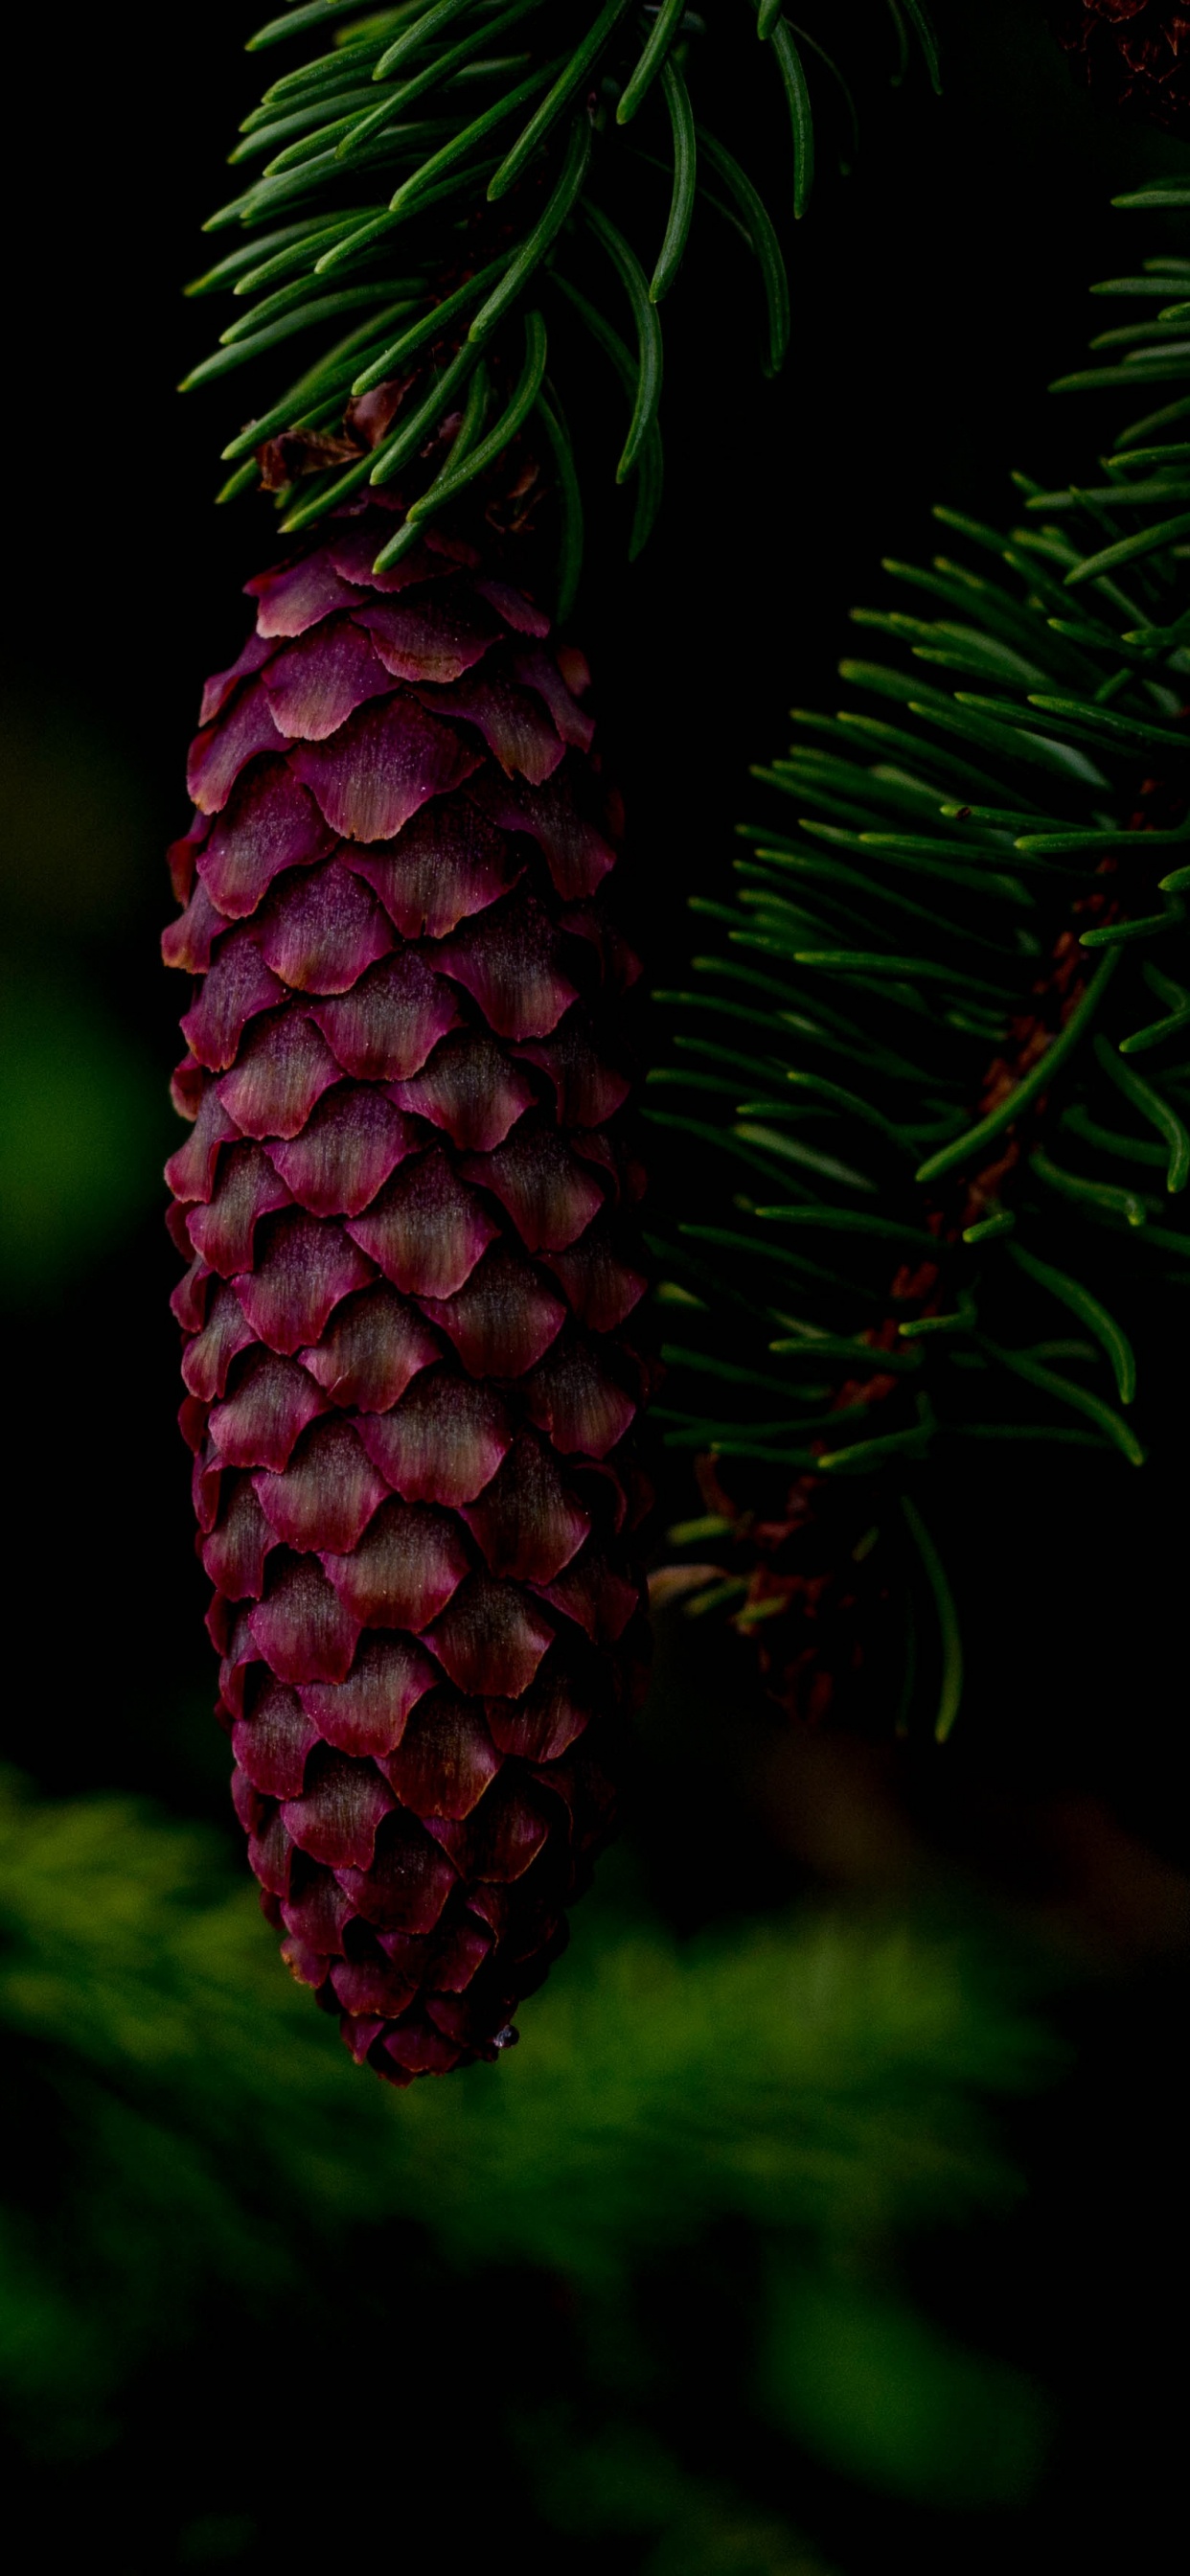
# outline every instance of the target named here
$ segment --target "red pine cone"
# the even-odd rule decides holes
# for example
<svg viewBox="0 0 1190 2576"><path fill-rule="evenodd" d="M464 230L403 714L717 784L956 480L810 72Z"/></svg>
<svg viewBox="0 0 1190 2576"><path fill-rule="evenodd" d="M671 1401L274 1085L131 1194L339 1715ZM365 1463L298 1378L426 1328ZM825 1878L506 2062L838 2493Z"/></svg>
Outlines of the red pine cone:
<svg viewBox="0 0 1190 2576"><path fill-rule="evenodd" d="M1132 109L1163 128L1176 133L1190 133L1190 10L1172 0L1064 0L1050 14L1059 43L1075 60L1086 84L1109 104Z"/></svg>
<svg viewBox="0 0 1190 2576"><path fill-rule="evenodd" d="M641 1586L629 1536L644 1504L629 1437L646 1373L623 1330L644 1289L630 1212L643 1184L616 1120L629 1088L616 1026L619 993L638 970L600 902L615 857L579 655L549 646L549 620L465 545L432 532L379 580L369 568L392 524L375 511L338 518L312 554L251 581L258 624L235 665L208 683L187 778L198 811L170 858L181 914L164 936L165 959L197 977L173 1096L194 1130L169 1164L172 1234L191 1265L172 1302L185 1332L183 1429L195 1453L194 1489L239 1814L284 1958L333 2010L355 2055L395 2083L487 2056L515 2037L509 2017L566 1938L563 1916L610 1821L622 1712L639 1651Z"/></svg>

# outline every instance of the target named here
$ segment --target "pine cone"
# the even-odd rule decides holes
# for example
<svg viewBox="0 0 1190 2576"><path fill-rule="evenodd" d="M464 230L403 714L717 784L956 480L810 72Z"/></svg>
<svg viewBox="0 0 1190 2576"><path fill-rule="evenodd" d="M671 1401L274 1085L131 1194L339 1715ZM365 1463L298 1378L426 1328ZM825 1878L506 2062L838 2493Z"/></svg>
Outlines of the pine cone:
<svg viewBox="0 0 1190 2576"><path fill-rule="evenodd" d="M515 2037L509 2017L566 1938L563 1914L610 1822L625 1701L639 1653L641 1587L629 1537L644 1504L629 1437L646 1370L623 1330L644 1289L630 1215L642 1182L616 1124L629 1087L616 1022L619 993L638 971L600 901L615 855L579 655L550 647L548 619L465 543L432 532L379 580L369 568L394 522L374 509L336 519L313 553L253 580L257 627L234 666L208 683L187 776L197 813L170 858L181 913L163 940L165 959L198 977L173 1096L194 1130L169 1164L172 1235L191 1266L177 1292L201 1559L216 1589L207 1624L222 1658L220 1715L233 1736L236 1804L286 1962L335 2011L352 2052L394 2083L487 2057Z"/></svg>
<svg viewBox="0 0 1190 2576"><path fill-rule="evenodd" d="M1050 14L1058 42L1074 59L1086 84L1107 103L1130 109L1172 133L1190 133L1190 10L1168 0L1067 0Z"/></svg>

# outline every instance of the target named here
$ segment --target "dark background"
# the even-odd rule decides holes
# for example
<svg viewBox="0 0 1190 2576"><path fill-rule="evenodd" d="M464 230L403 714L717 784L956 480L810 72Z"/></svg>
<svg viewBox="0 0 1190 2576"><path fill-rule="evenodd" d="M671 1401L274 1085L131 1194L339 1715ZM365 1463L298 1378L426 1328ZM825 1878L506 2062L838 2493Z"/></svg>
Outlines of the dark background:
<svg viewBox="0 0 1190 2576"><path fill-rule="evenodd" d="M226 1789L175 1406L174 1259L159 1224L157 1168L172 1140L163 1094L179 1000L156 960L168 895L160 851L186 818L180 775L202 675L233 658L247 622L240 584L273 550L267 503L213 510L220 446L237 420L235 387L178 399L173 385L210 344L213 305L186 306L177 289L205 263L200 220L226 191L221 157L262 76L238 48L257 13L224 0L196 14L138 7L9 30L12 200L6 228L8 395L2 931L14 1125L4 1327L8 1670L2 1753L54 1794L129 1787L223 1826ZM1184 1468L1175 1454L1134 1481L1117 1463L988 1472L953 1535L973 1673L953 1759L792 1752L756 1699L734 1645L666 1628L635 1794L630 1850L649 1902L682 1930L824 1887L883 1902L910 1884L966 1890L958 1903L1056 1923L1099 1964L1064 2010L1078 2043L1075 2073L1021 2144L1033 2195L1010 2240L971 2238L963 2297L993 2340L1006 2321L1064 2387L1064 2430L1047 2483L1012 2525L897 2515L803 2467L807 2508L848 2570L911 2548L928 2568L1000 2566L1004 2549L1101 2565L1147 2554L1175 2497L1165 2337L1175 2206L1166 2070L1183 1908ZM747 766L783 747L786 708L830 701L850 602L877 597L881 555L927 556L934 499L1001 519L1012 466L1061 481L1095 455L1095 409L1045 392L1113 313L1087 305L1086 285L1181 239L1156 220L1111 211L1111 193L1188 163L1184 146L1116 121L1072 85L1035 0L937 0L946 95L933 99L918 61L901 96L887 90L888 27L876 5L822 6L812 21L859 73L863 150L844 184L825 149L813 207L792 246L793 348L781 383L759 379L753 280L710 230L667 310L667 501L645 557L628 569L611 481L613 412L592 396L591 551L573 628L592 656L608 755L628 799L636 933L651 972L669 981L690 944L684 898L721 880L749 793ZM141 2479L162 2435L149 2396L84 2507L117 2529L122 2480ZM637 2564L629 2550L522 2535L526 2563ZM229 2325L216 2318L194 2362L202 2440L218 2438L208 2385ZM60 1099L74 1122L51 1189L37 1155Z"/></svg>
<svg viewBox="0 0 1190 2576"><path fill-rule="evenodd" d="M815 200L790 247L795 328L783 380L760 379L756 280L709 217L667 311L667 498L650 546L633 568L625 562L626 511L612 492L618 397L580 346L591 531L575 625L594 663L609 760L629 803L633 923L650 972L669 982L693 945L685 896L724 883L734 822L760 802L746 771L783 747L788 706L830 702L850 604L882 596L881 555L928 557L934 499L998 519L1011 511L1010 469L1061 480L1094 452L1094 405L1046 394L1050 377L1078 362L1096 312L1085 288L1177 233L1110 208L1110 193L1185 160L1185 149L1143 127L1124 128L1074 87L1037 5L942 6L946 95L934 99L917 59L901 96L889 92L890 35L876 0L833 13L862 107L862 150L845 183L834 171L827 94ZM248 618L240 585L276 546L266 500L214 510L219 451L243 404L237 380L179 399L173 387L221 327L217 303L185 304L178 286L210 261L199 224L227 189L222 154L273 57L245 58L239 47L253 13L222 4L184 22L135 6L112 23L80 14L54 68L54 113L14 195L8 338L13 367L5 645L10 815L0 885L13 968L114 1014L142 1062L171 1063L177 997L154 960L166 899L159 852L186 817L180 774L202 676L235 656ZM147 1175L169 1125L141 1150L143 1241L108 1248L104 1206L83 1204L68 1232L107 1257L81 1278L72 1261L22 1312L18 1448L29 1498L21 1602L57 1625L64 1462L79 1459L73 1350L118 1401L120 1429L88 1449L86 1513L134 1534L138 1650L121 1658L122 1755L88 1715L45 1741L30 1707L17 1706L13 1753L73 1784L95 1777L216 1784L219 1744L154 1742L161 1651L201 1704L208 1686L183 1468L169 1415L171 1254L158 1233ZM1168 1832L1165 1699L1138 1665L1138 1640L1177 1639L1177 1494L1153 1470L1141 1497L1109 1461L1068 1473L1049 1456L1041 1470L981 1468L989 1501L960 1574L980 1641L969 1730L1033 1775L1048 1756L1133 1799L1149 1834ZM71 1633L107 1642L118 1617L107 1548L70 1566ZM770 91L738 48L728 133L759 114L777 206L787 167ZM30 24L18 39L34 97L45 74L44 39Z"/></svg>

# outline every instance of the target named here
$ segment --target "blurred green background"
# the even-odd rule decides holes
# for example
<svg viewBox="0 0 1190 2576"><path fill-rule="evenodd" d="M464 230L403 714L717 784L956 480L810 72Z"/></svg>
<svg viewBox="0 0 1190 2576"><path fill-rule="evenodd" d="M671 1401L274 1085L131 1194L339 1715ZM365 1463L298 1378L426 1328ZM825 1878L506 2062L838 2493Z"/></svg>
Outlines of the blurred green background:
<svg viewBox="0 0 1190 2576"><path fill-rule="evenodd" d="M210 2565L265 2569L323 2547L370 2568L424 2558L451 2569L494 2547L527 2570L690 2576L858 2576L1146 2563L1175 2503L1179 2418L1165 2348L1185 2230L1173 2117L1186 1978L1186 1839L1178 1769L1185 1504L1174 1474L1078 1500L1046 1482L967 1499L958 1546L973 1664L967 1713L947 1753L789 1738L738 1643L665 1613L624 1837L576 1919L574 1941L499 2067L393 2098L363 2078L279 1966L230 1826L181 1444L159 1169L174 1137L164 1089L179 999L155 958L197 682L241 641L240 582L270 550L268 511L212 514L221 414L170 392L203 335L180 298L233 127L259 83L238 49L254 13L222 0L197 24L143 6L75 27L57 62L53 131L27 120L11 341L27 369L27 492L9 508L0 789L0 1280L8 1539L0 1845L0 2344L5 2492L47 2559L85 2548L123 2576ZM795 258L796 354L784 384L740 398L742 348L709 370L674 301L670 499L649 555L626 576L610 502L599 498L582 632L594 647L612 756L630 792L641 946L667 969L687 940L680 897L725 867L748 764L777 743L789 700L821 699L880 554L924 552L931 498L1002 513L1010 464L1063 475L1094 430L1047 402L1045 380L1080 354L1086 281L1141 255L1108 195L1187 156L1144 129L1120 130L1070 87L1034 0L938 0L948 96L889 102L882 9L821 4L817 32L845 20L859 64L865 148L845 188L827 174ZM17 74L42 94L44 28L16 33ZM661 1519L689 1507L677 1470Z"/></svg>

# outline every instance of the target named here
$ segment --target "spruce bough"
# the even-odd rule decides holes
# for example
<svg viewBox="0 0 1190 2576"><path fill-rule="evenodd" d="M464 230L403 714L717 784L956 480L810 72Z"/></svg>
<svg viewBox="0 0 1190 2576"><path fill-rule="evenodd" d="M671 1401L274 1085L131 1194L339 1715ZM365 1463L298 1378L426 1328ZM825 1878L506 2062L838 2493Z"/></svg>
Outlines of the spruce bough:
<svg viewBox="0 0 1190 2576"><path fill-rule="evenodd" d="M621 821L595 748L584 656L556 636L574 598L583 550L580 479L549 354L556 316L577 320L624 387L628 420L617 475L633 487L632 552L644 544L660 498L661 301L677 272L701 193L756 257L764 299L766 367L779 366L788 336L788 288L776 226L735 152L697 121L684 63L701 24L676 0L644 12L613 0L585 21L558 0L439 0L362 18L339 0L315 0L262 29L255 51L314 31L330 48L273 83L232 157L265 168L207 227L236 240L192 290L248 299L187 383L214 387L250 368L260 405L226 447L226 500L261 485L275 496L288 553L252 581L256 625L234 664L208 683L188 773L195 817L170 855L179 910L164 954L195 979L173 1094L193 1133L171 1160L187 1436L236 1800L264 1903L291 1969L337 2014L352 2052L394 2084L495 2055L517 2035L512 2016L565 1938L565 1913L610 1822L644 1630L636 1535L649 1497L632 1444L651 1368L637 1327L643 1290L622 997L638 970L608 906ZM741 30L789 111L794 215L810 196L814 127L803 45L767 4ZM623 203L661 145L669 209L646 271ZM275 357L305 338L305 370L277 396ZM934 55L917 0L894 20Z"/></svg>
<svg viewBox="0 0 1190 2576"><path fill-rule="evenodd" d="M1020 1443L1021 1473L1042 1476L1054 1442L1138 1466L1169 1432L1159 1382L1190 1267L1190 943L1190 799L1187 362L1190 261L1162 253L1094 290L1140 310L1096 339L1097 363L1054 388L1126 396L1129 416L1099 463L1059 490L1016 477L1023 517L1004 531L940 508L943 548L928 565L888 563L896 604L854 612L862 650L840 667L847 695L836 713L796 710L791 751L753 773L769 793L769 819L745 824L733 899L698 902L713 932L677 1007L675 1060L655 1070L652 1119L722 1156L719 1203L672 1215L663 1242L670 1321L665 1412L672 1441L699 1457L704 1514L675 1535L699 1553L687 1570L693 1610L729 1608L790 1711L809 1723L855 1712L895 1595L908 1626L882 1661L877 1722L949 1732L961 1702L963 1651L929 1469L942 1449L977 1482L990 1443ZM1120 204L1184 211L1190 191L1171 181Z"/></svg>

